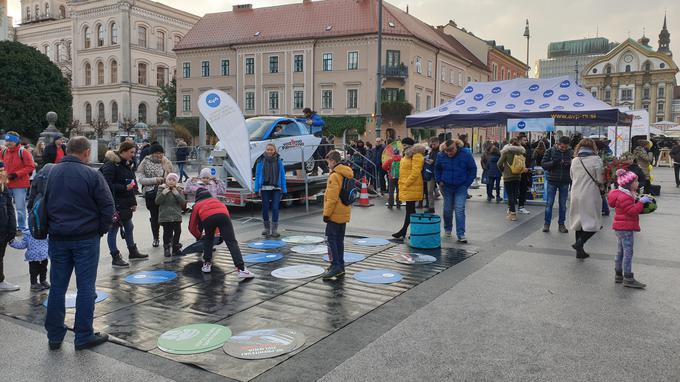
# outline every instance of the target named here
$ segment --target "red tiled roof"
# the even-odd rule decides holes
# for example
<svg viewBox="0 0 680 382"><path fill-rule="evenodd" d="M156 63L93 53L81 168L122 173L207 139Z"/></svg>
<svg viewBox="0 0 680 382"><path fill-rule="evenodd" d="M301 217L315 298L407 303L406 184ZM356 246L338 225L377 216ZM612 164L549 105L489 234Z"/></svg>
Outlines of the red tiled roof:
<svg viewBox="0 0 680 382"><path fill-rule="evenodd" d="M303 2L285 5L207 14L186 34L175 48L175 51L256 43L373 34L377 33L377 0L324 0L323 1ZM384 35L412 36L443 50L469 61L473 55L462 46L453 46L450 40L440 35L434 28L383 0L383 31Z"/></svg>
<svg viewBox="0 0 680 382"><path fill-rule="evenodd" d="M457 51L459 56L465 59L475 66L483 70L489 72L488 67L461 43L453 36L447 34L442 31L435 29L435 32L444 38Z"/></svg>

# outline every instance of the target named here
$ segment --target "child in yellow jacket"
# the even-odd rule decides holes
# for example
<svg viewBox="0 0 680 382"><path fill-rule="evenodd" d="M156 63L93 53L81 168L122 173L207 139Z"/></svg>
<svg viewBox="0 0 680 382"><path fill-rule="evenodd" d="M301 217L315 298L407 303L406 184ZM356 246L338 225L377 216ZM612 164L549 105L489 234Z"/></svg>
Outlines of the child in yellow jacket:
<svg viewBox="0 0 680 382"><path fill-rule="evenodd" d="M343 277L345 273L344 264L344 240L346 225L350 220L351 210L351 205L345 205L341 200L340 195L344 178L353 179L353 172L351 168L341 162L342 158L338 151L333 150L326 155L326 160L331 171L328 180L324 198L323 221L327 223L325 233L327 240L329 258L331 261L331 265L322 277L323 280L331 280Z"/></svg>

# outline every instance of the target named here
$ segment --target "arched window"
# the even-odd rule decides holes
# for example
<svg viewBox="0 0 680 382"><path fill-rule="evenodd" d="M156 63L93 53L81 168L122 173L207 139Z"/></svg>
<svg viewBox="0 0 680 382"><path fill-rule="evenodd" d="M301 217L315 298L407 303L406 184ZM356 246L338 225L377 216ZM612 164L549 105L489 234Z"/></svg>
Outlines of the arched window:
<svg viewBox="0 0 680 382"><path fill-rule="evenodd" d="M165 50L165 33L161 31L157 31L157 50L164 52Z"/></svg>
<svg viewBox="0 0 680 382"><path fill-rule="evenodd" d="M167 69L161 66L157 66L156 70L157 76L157 86L161 87L159 86L165 85L166 81L166 77Z"/></svg>
<svg viewBox="0 0 680 382"><path fill-rule="evenodd" d="M46 18L50 17L50 14L49 3L45 3L45 12L44 14Z"/></svg>
<svg viewBox="0 0 680 382"><path fill-rule="evenodd" d="M605 73L607 74L611 74L611 65L609 64L607 64L605 68Z"/></svg>
<svg viewBox="0 0 680 382"><path fill-rule="evenodd" d="M117 79L117 70L118 72L117 65L117 61L112 59L110 67L111 73L111 83L114 84L118 82Z"/></svg>
<svg viewBox="0 0 680 382"><path fill-rule="evenodd" d="M86 63L85 66L85 85L87 86L91 85L91 65L88 63Z"/></svg>
<svg viewBox="0 0 680 382"><path fill-rule="evenodd" d="M138 109L138 121L141 122L146 123L147 117L147 108L146 104L142 103L140 103Z"/></svg>
<svg viewBox="0 0 680 382"><path fill-rule="evenodd" d="M63 5L59 7L59 15L62 19L66 17L66 10L64 6Z"/></svg>
<svg viewBox="0 0 680 382"><path fill-rule="evenodd" d="M103 103L101 102L99 102L97 106L98 111L97 118L98 121L102 121L105 120L105 108Z"/></svg>
<svg viewBox="0 0 680 382"><path fill-rule="evenodd" d="M86 102L85 107L85 117L86 123L91 124L92 122L92 108L90 104Z"/></svg>
<svg viewBox="0 0 680 382"><path fill-rule="evenodd" d="M644 65L644 69L646 73L649 73L651 70L651 64L650 62L646 62Z"/></svg>
<svg viewBox="0 0 680 382"><path fill-rule="evenodd" d="M118 121L118 106L116 101L113 101L111 105L111 122L113 123L117 123Z"/></svg>
<svg viewBox="0 0 680 382"><path fill-rule="evenodd" d="M142 85L146 85L147 83L147 65L144 63L138 63L138 84Z"/></svg>
<svg viewBox="0 0 680 382"><path fill-rule="evenodd" d="M99 85L104 84L104 76L105 78L104 71L104 64L101 62L100 61L97 65L97 82Z"/></svg>
<svg viewBox="0 0 680 382"><path fill-rule="evenodd" d="M31 11L30 7L27 6L26 9L26 21L30 21L31 19Z"/></svg>
<svg viewBox="0 0 680 382"><path fill-rule="evenodd" d="M114 23L116 22L112 23L110 28L111 38L111 44L114 45L118 44L118 27L116 23Z"/></svg>
<svg viewBox="0 0 680 382"><path fill-rule="evenodd" d="M138 46L146 48L147 46L147 31L146 27L142 26L138 26Z"/></svg>
<svg viewBox="0 0 680 382"><path fill-rule="evenodd" d="M34 17L36 21L37 20L40 18L40 6L36 4L34 8L35 12L35 13Z"/></svg>
<svg viewBox="0 0 680 382"><path fill-rule="evenodd" d="M84 37L84 48L87 49L91 47L91 33L90 28L86 26L83 31Z"/></svg>
<svg viewBox="0 0 680 382"><path fill-rule="evenodd" d="M102 25L98 25L96 28L97 34L97 46L100 47L104 45L104 40L105 36L104 33L104 29Z"/></svg>
<svg viewBox="0 0 680 382"><path fill-rule="evenodd" d="M626 65L625 68L625 72L631 72L631 65Z"/></svg>

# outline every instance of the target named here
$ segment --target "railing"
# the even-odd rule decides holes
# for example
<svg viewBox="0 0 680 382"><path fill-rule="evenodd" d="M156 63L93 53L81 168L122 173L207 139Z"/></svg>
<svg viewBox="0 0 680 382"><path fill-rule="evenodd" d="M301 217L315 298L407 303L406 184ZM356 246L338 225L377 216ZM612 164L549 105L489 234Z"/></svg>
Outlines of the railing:
<svg viewBox="0 0 680 382"><path fill-rule="evenodd" d="M408 67L404 65L383 65L381 69L382 75L386 78L408 78Z"/></svg>

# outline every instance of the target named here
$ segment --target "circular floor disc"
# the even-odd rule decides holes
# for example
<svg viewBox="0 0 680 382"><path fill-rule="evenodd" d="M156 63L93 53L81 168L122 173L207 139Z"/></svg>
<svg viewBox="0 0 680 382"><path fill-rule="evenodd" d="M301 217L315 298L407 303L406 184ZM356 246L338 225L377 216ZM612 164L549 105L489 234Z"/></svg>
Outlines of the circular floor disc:
<svg viewBox="0 0 680 382"><path fill-rule="evenodd" d="M301 245L299 246L295 246L291 248L291 251L301 254L314 254L312 255L321 254L325 254L329 251L326 245Z"/></svg>
<svg viewBox="0 0 680 382"><path fill-rule="evenodd" d="M125 281L132 284L136 284L140 285L147 284L156 284L166 282L175 279L178 275L174 272L160 270L162 271L145 271L134 273L125 277Z"/></svg>
<svg viewBox="0 0 680 382"><path fill-rule="evenodd" d="M221 325L211 324L192 324L167 331L158 338L157 345L159 349L165 352L173 354L196 354L210 351L222 347L227 340L231 337L231 330L227 327Z"/></svg>
<svg viewBox="0 0 680 382"><path fill-rule="evenodd" d="M245 359L261 359L274 357L291 352L301 347L305 341L305 335L299 331L283 328L277 328L275 329L262 329L243 332L233 336L224 344L223 350L229 355L236 358Z"/></svg>
<svg viewBox="0 0 680 382"><path fill-rule="evenodd" d="M404 259L402 255L394 255L391 257L393 261L403 264L411 265L426 264L436 262L437 258L433 256L421 254L410 254L414 261L410 262Z"/></svg>
<svg viewBox="0 0 680 382"><path fill-rule="evenodd" d="M396 282L400 281L402 277L400 273L392 270L386 269L375 269L358 272L353 276L356 280L367 283L376 284L387 284Z"/></svg>
<svg viewBox="0 0 680 382"><path fill-rule="evenodd" d="M75 308L76 304L77 291L73 292L67 292L65 296L65 308ZM98 303L108 298L110 296L106 293L98 290L96 290L97 296L94 303ZM48 299L45 299L42 306L47 307Z"/></svg>
<svg viewBox="0 0 680 382"><path fill-rule="evenodd" d="M345 252L344 255L344 262L347 263L353 263L363 261L365 258L365 256L357 253L349 252ZM323 260L324 258L324 261L330 262L329 256L328 255L324 255Z"/></svg>
<svg viewBox="0 0 680 382"><path fill-rule="evenodd" d="M382 238L361 238L363 239L358 239L353 242L355 245L368 246L381 246L386 245L391 243L387 240Z"/></svg>
<svg viewBox="0 0 680 382"><path fill-rule="evenodd" d="M282 259L283 255L280 253L258 253L254 254L243 255L244 262L249 263L263 263L276 261Z"/></svg>
<svg viewBox="0 0 680 382"><path fill-rule="evenodd" d="M307 235L301 235L299 236L294 236L284 237L282 240L287 243L300 244L316 244L324 242L324 238L323 237Z"/></svg>
<svg viewBox="0 0 680 382"><path fill-rule="evenodd" d="M288 279L300 279L312 277L320 275L325 271L322 267L313 265L304 264L300 265L279 268L271 272L272 276L277 278Z"/></svg>
<svg viewBox="0 0 680 382"><path fill-rule="evenodd" d="M249 248L260 249L272 249L279 248L285 246L285 242L284 242L280 240L262 240L258 241L254 241L247 244Z"/></svg>

